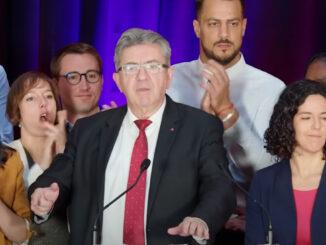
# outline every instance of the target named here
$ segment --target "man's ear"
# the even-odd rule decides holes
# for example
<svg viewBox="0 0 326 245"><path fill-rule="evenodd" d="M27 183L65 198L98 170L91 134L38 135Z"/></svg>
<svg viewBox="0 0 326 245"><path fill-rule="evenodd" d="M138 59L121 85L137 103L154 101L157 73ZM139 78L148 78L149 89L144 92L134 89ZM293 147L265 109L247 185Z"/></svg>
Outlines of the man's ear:
<svg viewBox="0 0 326 245"><path fill-rule="evenodd" d="M121 92L123 92L121 84L121 83L120 79L121 81L120 74L116 72L114 72L112 76L112 77L120 91Z"/></svg>
<svg viewBox="0 0 326 245"><path fill-rule="evenodd" d="M167 71L168 73L168 80L166 86L166 88L167 90L170 86L173 79L174 68L171 66L170 66Z"/></svg>
<svg viewBox="0 0 326 245"><path fill-rule="evenodd" d="M196 20L193 20L193 25L194 31L196 35L197 38L200 38L200 25L198 21L199 20L194 19Z"/></svg>
<svg viewBox="0 0 326 245"><path fill-rule="evenodd" d="M247 23L247 18L244 18L242 24L242 36L244 37L246 29Z"/></svg>
<svg viewBox="0 0 326 245"><path fill-rule="evenodd" d="M100 78L101 86L103 86L103 73Z"/></svg>

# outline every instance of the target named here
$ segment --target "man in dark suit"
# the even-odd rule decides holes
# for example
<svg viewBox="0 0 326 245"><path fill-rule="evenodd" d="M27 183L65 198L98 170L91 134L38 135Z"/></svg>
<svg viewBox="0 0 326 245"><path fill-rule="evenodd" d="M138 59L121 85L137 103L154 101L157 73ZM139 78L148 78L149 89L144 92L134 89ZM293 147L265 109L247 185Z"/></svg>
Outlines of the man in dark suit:
<svg viewBox="0 0 326 245"><path fill-rule="evenodd" d="M87 118L78 120L68 140L64 154L58 155L50 167L30 188L31 208L36 215L44 216L53 208L53 212L60 206L70 204L69 218L71 231L71 244L90 244L92 239L92 230L96 215L104 206L134 182L134 172L139 173L139 167L143 159L149 158L152 163L135 187L102 214L98 223L103 234L101 238L103 244L179 244L200 242L200 244L213 243L213 238L229 217L235 206L235 198L232 185L225 172L227 161L222 139L223 125L219 119L194 108L173 102L165 93L172 77L172 70L170 66L170 48L168 42L155 32L138 29L130 29L125 32L117 43L114 60L116 69L113 77L118 87L127 96L127 106L103 112Z"/></svg>

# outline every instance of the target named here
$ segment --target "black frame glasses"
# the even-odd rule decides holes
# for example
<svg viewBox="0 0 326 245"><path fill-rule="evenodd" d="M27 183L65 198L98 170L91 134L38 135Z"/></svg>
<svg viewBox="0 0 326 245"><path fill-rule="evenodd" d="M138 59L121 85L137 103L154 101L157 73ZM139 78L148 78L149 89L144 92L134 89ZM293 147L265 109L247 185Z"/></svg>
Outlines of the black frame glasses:
<svg viewBox="0 0 326 245"><path fill-rule="evenodd" d="M66 74L60 76L66 78L69 84L74 85L76 85L80 83L82 78L82 76L84 76L86 81L91 84L97 83L100 80L102 73L96 70L89 70L85 73L80 73L75 71L66 73Z"/></svg>

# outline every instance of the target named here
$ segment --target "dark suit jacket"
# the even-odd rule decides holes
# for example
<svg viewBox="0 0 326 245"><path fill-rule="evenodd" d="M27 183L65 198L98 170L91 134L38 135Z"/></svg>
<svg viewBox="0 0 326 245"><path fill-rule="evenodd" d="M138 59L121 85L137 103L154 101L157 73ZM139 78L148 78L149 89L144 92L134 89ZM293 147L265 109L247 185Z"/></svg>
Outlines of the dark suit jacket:
<svg viewBox="0 0 326 245"><path fill-rule="evenodd" d="M235 206L235 199L232 185L221 168L221 164L226 166L227 162L222 140L223 129L222 124L218 119L201 111L181 104L177 104L167 97L167 104L163 116L153 161L148 203L146 231L148 244L156 245L160 244L181 243L187 243L192 239L167 235L167 229L180 223L187 216L193 216L201 218L209 225L210 235L212 239L229 217ZM104 192L105 169L125 115L127 107L122 107L99 113L93 116L77 121L68 140L64 154L58 155L50 167L30 188L29 195L35 188L48 186L53 182L58 182L60 189L60 194L54 208L70 203L70 211L69 216L71 232L71 245L91 244L92 230L95 216L103 206Z"/></svg>
<svg viewBox="0 0 326 245"><path fill-rule="evenodd" d="M279 163L258 171L252 182L250 193L252 197L261 203L267 210L270 216L273 229L274 242L283 245L296 245L296 211L292 186L292 182L290 165L288 160L284 160ZM324 167L312 213L311 226L311 237L312 245L322 245L326 244L326 234L325 230L326 224L326 171ZM247 200L246 226L246 245L261 244L266 242L266 238L268 226L268 220L266 214L264 214L261 208L250 199Z"/></svg>

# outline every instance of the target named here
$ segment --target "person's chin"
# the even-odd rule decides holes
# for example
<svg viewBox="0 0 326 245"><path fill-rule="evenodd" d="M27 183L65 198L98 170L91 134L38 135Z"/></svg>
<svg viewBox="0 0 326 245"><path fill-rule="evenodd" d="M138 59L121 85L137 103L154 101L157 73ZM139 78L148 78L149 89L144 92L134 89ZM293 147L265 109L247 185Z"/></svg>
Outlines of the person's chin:
<svg viewBox="0 0 326 245"><path fill-rule="evenodd" d="M94 110L94 109L98 106L93 104L93 103L81 103L76 106L76 111L80 112L81 113L88 113Z"/></svg>
<svg viewBox="0 0 326 245"><path fill-rule="evenodd" d="M231 55L232 57L234 53L234 50L230 48L226 48L228 49L219 49L214 53L216 57L217 57L221 60L226 60L230 59Z"/></svg>
<svg viewBox="0 0 326 245"><path fill-rule="evenodd" d="M79 96L75 98L76 103L90 103L94 100L93 96L89 96L91 95L87 96Z"/></svg>
<svg viewBox="0 0 326 245"><path fill-rule="evenodd" d="M153 107L154 103L152 98L151 100L151 98L147 96L144 96L138 100L137 104L139 107L144 109L145 108L149 108Z"/></svg>
<svg viewBox="0 0 326 245"><path fill-rule="evenodd" d="M92 96L81 96L83 97L79 97L75 98L74 103L74 104L77 108L79 106L84 107L88 107L94 104L95 98Z"/></svg>

